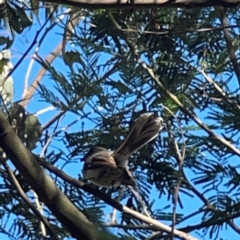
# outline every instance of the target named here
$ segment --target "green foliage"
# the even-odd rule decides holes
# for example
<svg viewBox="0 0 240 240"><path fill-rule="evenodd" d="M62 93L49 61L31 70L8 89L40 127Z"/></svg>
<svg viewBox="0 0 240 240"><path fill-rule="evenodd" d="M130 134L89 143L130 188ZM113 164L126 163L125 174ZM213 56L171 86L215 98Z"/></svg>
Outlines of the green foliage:
<svg viewBox="0 0 240 240"><path fill-rule="evenodd" d="M6 0L8 1L3 1L0 5L0 24L5 26L6 29L14 35L13 31L17 32L18 34L22 33L24 29L32 25L32 19L27 15L26 10L26 6L29 10L28 4L24 1Z"/></svg>
<svg viewBox="0 0 240 240"><path fill-rule="evenodd" d="M206 229L203 224L202 229L212 237L218 235L221 224L226 225L223 219L226 208L233 214L238 201L235 196L237 182L233 181L234 177L238 175L238 171L229 161L235 154L216 139L208 135L184 112L179 110L178 106L172 101L145 70L137 62L132 47L136 50L143 60L153 71L162 84L180 100L188 111L195 112L204 112L205 120L209 119L214 124L208 123L211 129L229 138L235 146L239 146L237 130L239 125L237 100L239 96L231 85L232 73L232 64L229 60L227 46L223 39L223 34L222 30L200 32L192 31L201 28L218 27L219 9L178 10L157 10L134 10L130 12L121 10L88 12L91 19L92 27L86 28L84 23L78 26L77 34L73 34L73 41L77 46L74 52L74 60L71 64L70 71L70 81L58 72L57 76L52 67L47 67L57 85L63 89L59 95L59 99L64 99L76 114L91 121L94 126L86 129L84 124L81 130L65 135L66 147L70 152L72 159L82 156L92 147L98 145L111 149L116 149L126 135L131 123L141 112L152 111L160 112L165 120L169 119L172 123L172 130L180 148L186 147L181 186L179 192L178 204L185 210L186 204L181 199L183 195L196 198L202 195L201 201L205 198L217 210L206 209L202 217L202 222L211 222ZM171 204L164 210L168 212L168 217L159 209L152 211L151 199L150 195L155 185L159 198L173 199L174 190L178 182L178 165L174 148L168 136L163 133L159 139L132 156L129 165L138 183L140 193L153 217L163 221L172 221ZM222 89L226 92L227 96L232 96L230 102L210 100L214 97L218 98L222 97L213 85L207 83L197 69L203 65ZM129 207L141 212L137 202L131 200L131 192L126 191L121 200L127 200ZM149 230L124 230L125 233L143 239L149 234ZM75 108L73 96L77 93L85 100L82 108ZM122 223L138 225L139 222L131 218L122 216ZM181 123L180 127L169 113L161 107L162 105L171 110ZM105 66L100 59L100 52L105 53L106 57ZM196 177L190 177L185 173L188 168ZM186 215L178 215L176 222L183 220ZM229 196L229 188L230 184L233 196ZM184 133L184 144L179 127ZM90 109L95 113L91 115L86 109ZM105 192L114 193L118 190L109 190ZM95 222L102 215L96 215ZM196 230L202 228L200 223ZM231 198L231 206L227 200Z"/></svg>
<svg viewBox="0 0 240 240"><path fill-rule="evenodd" d="M39 57L36 61L48 71L48 84L39 84L38 93L42 100L62 111L65 115L72 114L69 123L74 118L79 124L74 130L61 132L50 128L44 130L43 134L37 117L29 115L17 109L16 117L22 112L23 118L16 121L27 133L27 146L32 150L39 141L44 147L50 135L53 140L52 149L47 151L46 160L56 166L68 167L77 162L80 173L81 167L80 160L89 149L97 145L114 150L121 144L133 122L141 113L150 111L162 116L169 129L162 132L158 138L130 157L129 166L138 184L139 192L151 217L167 224L172 225L174 199L179 181L181 182L177 199L177 212L175 218L175 226L186 232L205 235L211 239L218 239L221 235L221 230L239 217L239 167L237 163L239 156L229 145L240 149L239 134L240 123L239 83L235 80L240 78L229 55L229 47L224 38L224 32L221 28L221 14L218 8L200 9L81 10L84 18L70 35L70 42L76 46L74 50L65 51L62 57L68 71L60 69ZM117 222L131 227L107 231L103 224L109 223L110 213L109 206L97 197L73 186L52 174L61 189L78 208L105 234L110 232L113 239L146 239L156 228L134 228L143 222L124 213L118 215ZM3 215L13 214L24 216L24 221L16 217L10 232L17 236L38 237L39 230L37 226L38 220L26 210L25 206L7 181L3 186L9 190L0 194L0 199ZM121 195L119 189L101 189L101 191L116 199L120 198L120 202L140 213L144 211L143 207L133 196L128 187ZM232 41L234 55L239 59L239 33L233 28L228 28ZM50 220L58 234L63 238L69 234L52 215ZM179 159L174 141L176 141L181 153L184 153L183 170L179 176ZM159 85L156 79L182 103L183 109ZM196 206L194 212L188 213L186 199L190 199ZM227 14L236 22L240 10L232 9ZM199 70L203 69L218 87L206 79ZM169 234L162 233L155 239L169 239ZM195 116L205 123L204 127L196 123ZM169 204L162 206L162 199L167 200ZM193 224L189 224L186 219L190 221L196 217ZM18 204L13 203L13 198L18 198ZM225 139L229 144L221 142L219 138ZM13 204L11 211L5 206ZM206 127L212 130L215 134L206 131ZM144 68L141 62L145 64L149 71ZM10 118L15 114L10 110ZM49 89L49 83L54 87ZM78 177L82 180L81 172ZM36 2L31 3L36 6Z"/></svg>

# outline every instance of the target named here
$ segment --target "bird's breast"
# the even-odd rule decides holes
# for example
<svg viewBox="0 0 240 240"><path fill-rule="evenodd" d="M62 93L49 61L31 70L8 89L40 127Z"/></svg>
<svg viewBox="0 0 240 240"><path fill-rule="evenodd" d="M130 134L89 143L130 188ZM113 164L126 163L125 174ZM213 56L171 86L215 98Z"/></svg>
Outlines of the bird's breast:
<svg viewBox="0 0 240 240"><path fill-rule="evenodd" d="M123 170L124 169L118 168L114 168L106 166L100 166L98 167L93 168L89 168L87 167L83 168L83 174L85 178L86 179L90 181L96 185L106 187L116 187L120 185L124 175Z"/></svg>

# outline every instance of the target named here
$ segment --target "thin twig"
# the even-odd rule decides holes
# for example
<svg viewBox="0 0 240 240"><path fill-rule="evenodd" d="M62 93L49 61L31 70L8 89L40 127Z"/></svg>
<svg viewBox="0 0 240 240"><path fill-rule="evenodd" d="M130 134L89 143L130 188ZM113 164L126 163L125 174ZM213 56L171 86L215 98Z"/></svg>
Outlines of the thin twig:
<svg viewBox="0 0 240 240"><path fill-rule="evenodd" d="M33 115L38 116L49 111L56 109L54 106L50 106L46 108L45 108L41 110L40 110Z"/></svg>
<svg viewBox="0 0 240 240"><path fill-rule="evenodd" d="M111 223L109 224L102 224L99 226L104 227L110 227L119 228L132 230L133 229L137 230L138 229L153 230L153 231L158 230L158 229L153 226L147 224L137 225L133 225L127 224L129 225L117 224Z"/></svg>
<svg viewBox="0 0 240 240"><path fill-rule="evenodd" d="M116 219L117 209L115 208L114 207L111 215L110 213L111 217L111 222L112 224L117 223ZM124 194L125 188L125 186L123 186L119 191L119 193L116 199L115 200L119 202L120 202Z"/></svg>
<svg viewBox="0 0 240 240"><path fill-rule="evenodd" d="M43 215L43 204L44 203L40 204L38 196L34 190L32 190L32 191L34 198L36 206L40 213ZM46 231L46 230L45 226L41 220L40 222L40 226L43 238L44 237L45 237L47 236Z"/></svg>
<svg viewBox="0 0 240 240"><path fill-rule="evenodd" d="M47 140L47 141L43 147L41 152L40 157L44 157L45 155L45 151L46 153L47 149L51 142L55 134L55 132L57 128L60 121L60 119L58 119L57 123L52 134L51 134Z"/></svg>
<svg viewBox="0 0 240 240"><path fill-rule="evenodd" d="M220 20L222 24L223 28L224 37L227 44L227 48L231 62L232 62L233 68L235 72L236 76L238 80L239 88L240 86L240 65L237 56L236 56L234 47L232 43L233 41L231 36L229 33L228 23L226 13L227 9L223 8L220 8Z"/></svg>
<svg viewBox="0 0 240 240"><path fill-rule="evenodd" d="M170 140L173 144L175 152L175 157L177 161L179 167L177 177L177 184L174 190L174 200L173 207L172 226L172 240L174 239L174 230L176 221L177 205L179 195L179 191L182 181L183 163L185 156L185 142L184 137L182 132L182 135L184 148L183 155L181 155L178 145L175 138L171 132L171 130L169 127L169 132L168 130ZM168 126L171 127L169 123ZM182 130L181 126L180 129Z"/></svg>
<svg viewBox="0 0 240 240"><path fill-rule="evenodd" d="M141 205L143 210L143 212L147 217L151 218L151 216L147 210L147 207L143 200L138 191L136 191L133 187L129 186L128 186L131 191L137 200Z"/></svg>
<svg viewBox="0 0 240 240"><path fill-rule="evenodd" d="M50 127L55 121L59 121L57 120L62 117L65 113L65 111L62 111L60 112L54 116L51 120L48 120L50 121L46 123L41 129L43 131Z"/></svg>
<svg viewBox="0 0 240 240"><path fill-rule="evenodd" d="M165 36L163 35L180 34L185 34L189 32L193 33L202 32L210 32L228 29L233 28L239 28L239 25L232 25L228 26L218 27L208 28L190 29L185 28L184 30L178 30L164 29L158 32L156 27L156 31L144 31L132 29L130 28L126 29L120 28L119 30L123 31L121 32L134 33L145 34L158 35Z"/></svg>
<svg viewBox="0 0 240 240"><path fill-rule="evenodd" d="M55 11L58 7L58 5L57 3L53 10L51 14L50 14L48 18L42 26L37 32L34 39L33 40L31 44L27 50L25 51L23 55L15 65L14 67L8 74L4 79L4 81L6 81L8 77L12 75L13 73L18 67L28 54L33 47L37 42L37 39L39 35L46 25L50 20L52 17Z"/></svg>
<svg viewBox="0 0 240 240"><path fill-rule="evenodd" d="M227 94L224 91L210 76L205 73L204 69L199 70L200 74L201 72L202 74L205 78L218 92L226 102L233 104L240 110L240 105L239 105L235 102L228 98ZM210 99L212 99L216 101L217 101L216 99L212 98Z"/></svg>

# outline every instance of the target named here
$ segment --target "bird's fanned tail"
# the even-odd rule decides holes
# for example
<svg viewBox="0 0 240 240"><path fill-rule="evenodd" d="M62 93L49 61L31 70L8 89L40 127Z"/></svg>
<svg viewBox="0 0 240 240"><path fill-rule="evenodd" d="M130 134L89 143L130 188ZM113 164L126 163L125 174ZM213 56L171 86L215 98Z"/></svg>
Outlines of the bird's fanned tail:
<svg viewBox="0 0 240 240"><path fill-rule="evenodd" d="M130 131L124 141L119 148L115 151L114 150L113 156L116 161L117 165L121 167L126 167L128 163L128 160L129 156L139 149L141 148L148 143L158 136L159 133L163 127L162 122L163 122L162 118L159 117L151 113L144 113L137 118L132 127Z"/></svg>

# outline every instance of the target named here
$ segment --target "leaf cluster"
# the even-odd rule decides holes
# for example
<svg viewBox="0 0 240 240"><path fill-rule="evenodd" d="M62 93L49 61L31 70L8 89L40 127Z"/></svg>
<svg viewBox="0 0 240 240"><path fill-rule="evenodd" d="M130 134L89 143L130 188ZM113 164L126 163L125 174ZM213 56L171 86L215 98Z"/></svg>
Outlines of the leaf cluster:
<svg viewBox="0 0 240 240"><path fill-rule="evenodd" d="M176 214L175 226L187 232L208 233L210 238L218 238L222 227L229 227L230 223L239 217L239 187L238 154L227 145L222 143L219 138L227 140L229 144L239 149L239 86L232 84L238 76L229 57L229 47L224 38L220 10L216 8L206 9L152 9L130 10L88 10L84 19L71 34L70 38L75 47L74 51L66 51L63 59L69 68L67 74L39 57L38 62L48 71L53 89L43 84L39 86L38 92L41 98L67 115L70 111L80 123L76 129L52 136L55 143L63 144L64 148L56 147L46 158L55 165L69 166L77 162L80 170L80 160L89 149L97 145L113 150L119 146L128 132L133 122L141 113L150 111L162 116L169 129L162 132L158 138L133 155L129 160L129 167L137 181L140 194L146 204L146 209L152 217L171 225L173 217L173 204L178 184L181 180L176 204L180 207ZM95 196L86 193L66 183L56 177L56 181L63 191L80 210L101 229L111 216L109 207ZM152 233L153 228L141 228L142 222L124 214L119 214L116 220L120 225L129 226L116 233L117 237L124 239L133 236L137 239L144 239ZM118 199L128 207L140 212L144 210L142 205L133 197L132 192L127 188L121 196L118 189L100 189L111 197ZM239 60L239 35L234 28L228 28L236 55ZM186 198L193 202L201 202L189 215L186 210L188 205ZM198 69L203 69L220 88L206 80ZM184 158L182 172L174 140ZM175 96L182 103L183 109L173 99L168 97L164 88ZM198 218L197 225L190 224L185 220ZM169 234L161 233L158 239L169 239ZM204 122L205 126L197 124L193 115ZM228 15L237 20L234 15L240 11L234 10ZM162 199L167 200L169 204L162 206ZM205 130L207 126L215 135ZM48 129L45 136L49 136ZM164 87L160 87L159 81ZM78 179L82 179L81 173ZM108 217L104 218L104 212Z"/></svg>

